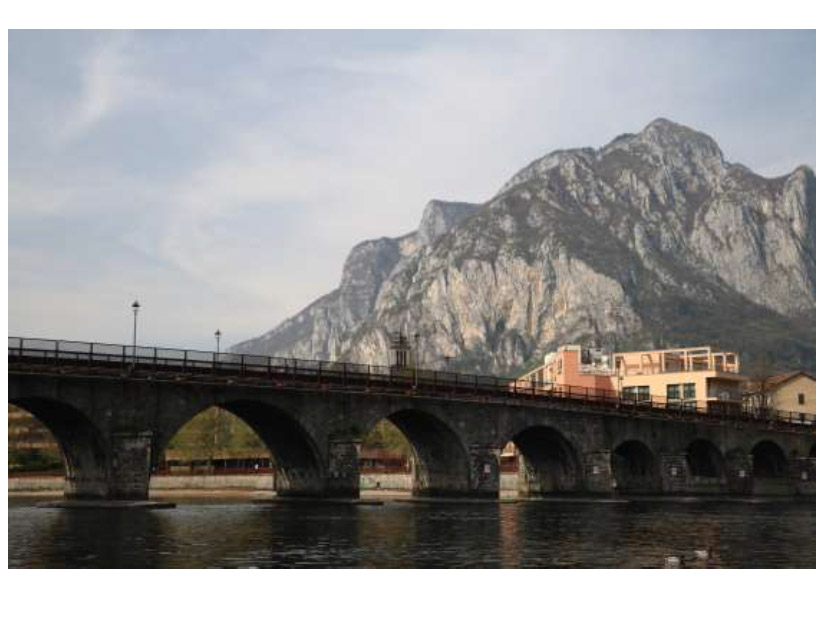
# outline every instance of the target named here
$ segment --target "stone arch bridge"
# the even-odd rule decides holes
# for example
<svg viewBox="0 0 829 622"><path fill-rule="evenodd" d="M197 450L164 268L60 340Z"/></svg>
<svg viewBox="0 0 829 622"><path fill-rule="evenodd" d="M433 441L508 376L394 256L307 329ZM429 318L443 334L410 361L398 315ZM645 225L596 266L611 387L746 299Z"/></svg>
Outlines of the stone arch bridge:
<svg viewBox="0 0 829 622"><path fill-rule="evenodd" d="M30 412L50 429L61 446L66 461L66 496L74 498L147 499L150 477L171 439L183 425L210 406L220 406L242 419L256 431L275 457L274 489L284 496L359 497L358 455L361 442L381 419L389 419L411 442L416 461L413 493L420 496L495 497L499 494L499 454L510 440L520 449L519 492L527 496L575 494L815 494L816 430L814 423L759 416L750 412L708 413L633 403L558 386L554 392L518 389L510 380L423 370L415 371L362 365L90 343L9 338L9 402Z"/></svg>

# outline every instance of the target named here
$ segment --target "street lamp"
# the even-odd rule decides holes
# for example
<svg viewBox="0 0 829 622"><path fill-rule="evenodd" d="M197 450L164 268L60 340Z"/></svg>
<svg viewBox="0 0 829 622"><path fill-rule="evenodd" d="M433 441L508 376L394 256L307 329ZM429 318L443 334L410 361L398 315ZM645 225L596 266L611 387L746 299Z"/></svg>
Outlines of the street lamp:
<svg viewBox="0 0 829 622"><path fill-rule="evenodd" d="M217 329L214 334L214 335L216 339L216 350L217 354L220 353L220 341L222 333L219 329Z"/></svg>
<svg viewBox="0 0 829 622"><path fill-rule="evenodd" d="M139 301L135 300L131 305L133 312L134 316L133 335L133 364L135 364L137 355L137 319L140 307Z"/></svg>

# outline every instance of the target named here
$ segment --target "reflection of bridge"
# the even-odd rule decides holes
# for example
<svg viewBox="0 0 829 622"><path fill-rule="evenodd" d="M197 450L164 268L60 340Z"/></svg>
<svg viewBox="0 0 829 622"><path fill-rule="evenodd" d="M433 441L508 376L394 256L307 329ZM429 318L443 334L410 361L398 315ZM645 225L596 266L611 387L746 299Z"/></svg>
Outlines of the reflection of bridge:
<svg viewBox="0 0 829 622"><path fill-rule="evenodd" d="M408 371L376 366L255 356L75 342L9 338L9 402L27 410L49 427L62 447L67 465L67 496L146 499L150 474L179 427L210 406L219 406L239 416L257 432L273 454L276 465L273 485L281 495L356 497L359 493L358 453L361 441L383 417L395 424L411 442L416 456L415 494L489 497L498 495L500 450L513 440L521 452L520 490L527 495L578 493L734 493L815 494L815 426L787 420L760 418L749 412L713 413L622 401L615 397L561 386L550 392L516 388L512 380L428 370Z"/></svg>

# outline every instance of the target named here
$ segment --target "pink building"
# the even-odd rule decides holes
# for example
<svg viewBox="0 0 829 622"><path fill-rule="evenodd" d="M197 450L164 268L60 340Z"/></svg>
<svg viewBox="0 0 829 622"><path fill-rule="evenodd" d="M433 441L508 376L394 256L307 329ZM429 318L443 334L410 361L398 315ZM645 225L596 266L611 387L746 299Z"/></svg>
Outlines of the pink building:
<svg viewBox="0 0 829 622"><path fill-rule="evenodd" d="M586 388L592 391L606 392L609 397L616 394L612 356L599 348L588 348L577 345L560 346L557 351L545 355L544 364L517 379L520 387L528 387L549 388L554 385Z"/></svg>

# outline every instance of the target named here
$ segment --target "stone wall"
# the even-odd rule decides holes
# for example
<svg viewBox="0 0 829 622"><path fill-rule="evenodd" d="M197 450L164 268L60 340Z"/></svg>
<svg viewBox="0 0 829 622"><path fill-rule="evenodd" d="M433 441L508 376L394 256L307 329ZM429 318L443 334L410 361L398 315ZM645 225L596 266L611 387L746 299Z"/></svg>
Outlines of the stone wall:
<svg viewBox="0 0 829 622"><path fill-rule="evenodd" d="M409 473L379 473L375 474L360 474L360 486L361 490L411 490L413 485L412 475Z"/></svg>
<svg viewBox="0 0 829 622"><path fill-rule="evenodd" d="M273 475L269 474L261 475L186 475L152 476L150 482L150 490L218 490L229 489L264 490L273 490ZM8 492L23 492L64 491L65 479L56 475L46 477L17 477L9 478Z"/></svg>
<svg viewBox="0 0 829 622"><path fill-rule="evenodd" d="M65 478L60 476L45 476L41 477L35 476L27 476L25 477L10 477L8 480L8 490L10 493L15 492L37 492L54 491L58 492L64 490Z"/></svg>

